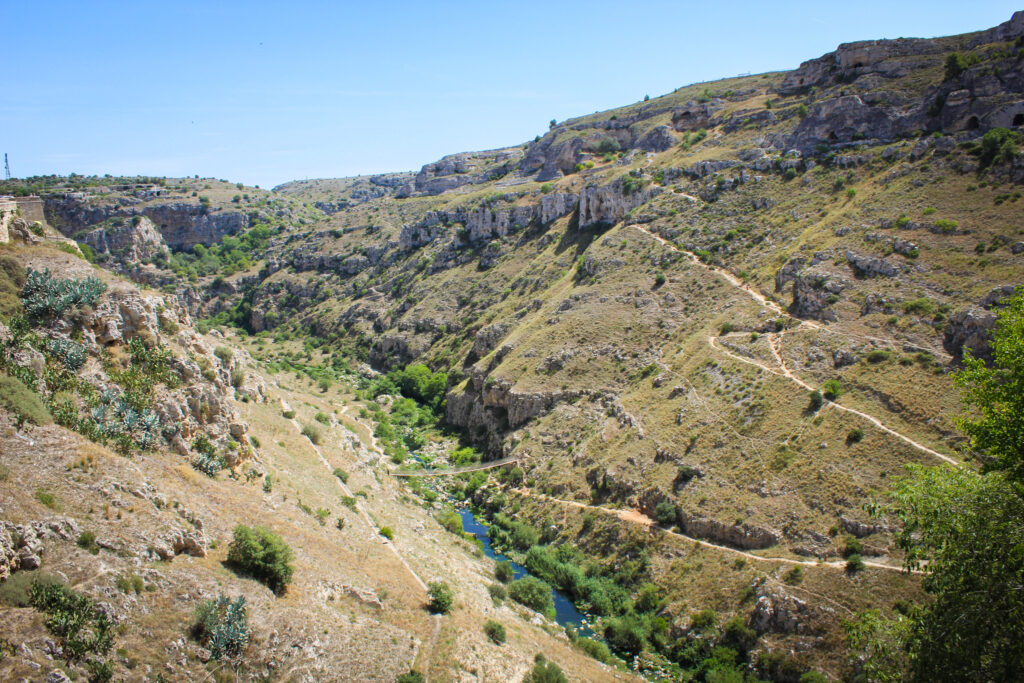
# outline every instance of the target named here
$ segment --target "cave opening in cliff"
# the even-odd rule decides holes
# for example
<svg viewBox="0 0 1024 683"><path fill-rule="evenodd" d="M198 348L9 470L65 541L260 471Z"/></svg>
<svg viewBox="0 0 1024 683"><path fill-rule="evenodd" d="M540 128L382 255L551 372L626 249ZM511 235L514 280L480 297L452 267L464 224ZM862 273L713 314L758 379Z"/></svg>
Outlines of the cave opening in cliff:
<svg viewBox="0 0 1024 683"><path fill-rule="evenodd" d="M971 116L967 121L967 130L975 130L979 128L980 122L977 116Z"/></svg>

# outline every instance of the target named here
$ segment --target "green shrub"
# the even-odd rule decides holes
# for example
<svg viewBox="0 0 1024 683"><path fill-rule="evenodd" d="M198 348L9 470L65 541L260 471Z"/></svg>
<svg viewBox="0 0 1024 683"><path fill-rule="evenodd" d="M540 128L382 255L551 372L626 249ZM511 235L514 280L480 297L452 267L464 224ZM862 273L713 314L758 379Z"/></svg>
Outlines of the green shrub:
<svg viewBox="0 0 1024 683"><path fill-rule="evenodd" d="M464 536L464 531L462 519L458 512L452 508L447 508L437 513L436 518L443 528L458 536Z"/></svg>
<svg viewBox="0 0 1024 683"><path fill-rule="evenodd" d="M842 384L836 379L828 379L823 385L822 390L824 398L833 401L837 400L843 392Z"/></svg>
<svg viewBox="0 0 1024 683"><path fill-rule="evenodd" d="M848 558L855 554L859 555L863 553L863 544L859 539L853 536L848 536L845 540L844 546L842 552L843 557Z"/></svg>
<svg viewBox="0 0 1024 683"><path fill-rule="evenodd" d="M750 650L756 645L758 638L757 632L747 626L743 616L737 614L730 618L723 627L720 642L724 646L732 648L744 654Z"/></svg>
<svg viewBox="0 0 1024 683"><path fill-rule="evenodd" d="M591 657L603 663L607 664L612 661L612 655L610 650L607 645L603 642L587 638L579 638L575 643L576 646Z"/></svg>
<svg viewBox="0 0 1024 683"><path fill-rule="evenodd" d="M784 582L790 585L799 585L804 579L802 566L796 565L785 574L783 577Z"/></svg>
<svg viewBox="0 0 1024 683"><path fill-rule="evenodd" d="M196 607L190 632L195 639L210 650L211 658L215 660L238 657L248 645L250 631L247 620L244 596L240 596L233 601L223 595L219 595L216 600L206 600Z"/></svg>
<svg viewBox="0 0 1024 683"><path fill-rule="evenodd" d="M502 583L507 584L513 580L514 576L514 570L510 562L506 560L498 561L495 567L495 578Z"/></svg>
<svg viewBox="0 0 1024 683"><path fill-rule="evenodd" d="M296 414L297 413L293 410L286 410L282 412L282 416L286 419L290 420L295 418Z"/></svg>
<svg viewBox="0 0 1024 683"><path fill-rule="evenodd" d="M611 649L627 655L637 655L647 646L647 630L636 615L627 615L608 620L605 624L604 636Z"/></svg>
<svg viewBox="0 0 1024 683"><path fill-rule="evenodd" d="M425 679L421 673L415 670L410 670L408 673L398 676L395 683L424 683Z"/></svg>
<svg viewBox="0 0 1024 683"><path fill-rule="evenodd" d="M313 444L320 444L322 436L319 428L314 425L309 424L302 427L302 434L308 438Z"/></svg>
<svg viewBox="0 0 1024 683"><path fill-rule="evenodd" d="M971 54L966 55L955 52L948 54L945 63L944 80L948 81L958 78L966 69L980 61L978 56Z"/></svg>
<svg viewBox="0 0 1024 683"><path fill-rule="evenodd" d="M25 281L25 271L23 267L17 260L10 256L2 255L0 259L0 316L11 317L19 314L22 310L19 293Z"/></svg>
<svg viewBox="0 0 1024 683"><path fill-rule="evenodd" d="M997 127L986 132L981 140L979 158L983 168L997 162L1007 163L1012 162L1017 153L1019 137L1018 133L1002 127Z"/></svg>
<svg viewBox="0 0 1024 683"><path fill-rule="evenodd" d="M453 606L454 600L454 596L453 592L446 582L433 582L428 585L428 593L429 599L428 608L432 613L439 614L445 614L449 613Z"/></svg>
<svg viewBox="0 0 1024 683"><path fill-rule="evenodd" d="M860 442L864 436L864 432L860 427L851 429L847 434L846 439L846 444L851 444Z"/></svg>
<svg viewBox="0 0 1024 683"><path fill-rule="evenodd" d="M380 535L384 537L390 541L394 539L394 532L390 527L386 526L381 526L379 530Z"/></svg>
<svg viewBox="0 0 1024 683"><path fill-rule="evenodd" d="M95 540L95 533L87 530L82 532L78 537L76 542L79 547L86 550L95 556L99 553L100 549Z"/></svg>
<svg viewBox="0 0 1024 683"><path fill-rule="evenodd" d="M494 620L488 620L483 627L484 632L491 641L498 645L504 644L507 639L506 629L502 624Z"/></svg>
<svg viewBox="0 0 1024 683"><path fill-rule="evenodd" d="M541 194L546 194L550 193L553 189L553 185L550 183L543 183L540 188Z"/></svg>
<svg viewBox="0 0 1024 683"><path fill-rule="evenodd" d="M35 498L46 507L56 510L59 507L56 498L53 494L42 488L37 488L35 492Z"/></svg>
<svg viewBox="0 0 1024 683"><path fill-rule="evenodd" d="M230 348L223 346L217 346L214 350L214 355L225 364L229 364L233 357L233 353Z"/></svg>
<svg viewBox="0 0 1024 683"><path fill-rule="evenodd" d="M660 287L660 286L664 285L667 280L666 276L663 272L659 271L655 277L655 285Z"/></svg>
<svg viewBox="0 0 1024 683"><path fill-rule="evenodd" d="M880 349L876 349L871 351L866 355L866 359L869 363L876 364L889 360L890 354L888 351Z"/></svg>
<svg viewBox="0 0 1024 683"><path fill-rule="evenodd" d="M820 390L815 389L810 394L810 398L808 408L809 411L816 412L821 408L824 402L823 396Z"/></svg>
<svg viewBox="0 0 1024 683"><path fill-rule="evenodd" d="M535 611L553 618L555 613L551 586L545 582L532 576L526 576L511 582L509 589L509 594L512 599Z"/></svg>
<svg viewBox="0 0 1024 683"><path fill-rule="evenodd" d="M28 607L30 603L30 589L35 583L61 585L65 582L58 576L38 570L21 570L11 574L4 582L0 582L0 604L12 607Z"/></svg>
<svg viewBox="0 0 1024 683"><path fill-rule="evenodd" d="M144 580L136 574L132 573L118 576L114 583L125 595L133 592L137 595L142 593L145 587Z"/></svg>
<svg viewBox="0 0 1024 683"><path fill-rule="evenodd" d="M263 527L254 528L239 524L233 530L233 540L230 545L227 560L229 564L261 581L277 594L284 592L291 580L294 570L291 564L294 558L293 552L280 536Z"/></svg>
<svg viewBox="0 0 1024 683"><path fill-rule="evenodd" d="M318 387L322 393L326 393L330 388L332 384L331 380L325 377L323 377L318 380Z"/></svg>
<svg viewBox="0 0 1024 683"><path fill-rule="evenodd" d="M669 501L660 501L655 508L655 518L660 525L665 526L670 526L676 523L677 519L677 511L675 506Z"/></svg>
<svg viewBox="0 0 1024 683"><path fill-rule="evenodd" d="M507 598L507 590L501 583L497 583L488 585L488 590L493 602L500 603Z"/></svg>
<svg viewBox="0 0 1024 683"><path fill-rule="evenodd" d="M317 412L314 419L324 425L330 425L330 417L326 414L322 412Z"/></svg>
<svg viewBox="0 0 1024 683"><path fill-rule="evenodd" d="M568 680L560 667L553 662L549 662L541 653L535 656L535 664L532 670L529 671L523 679L522 683L568 683Z"/></svg>
<svg viewBox="0 0 1024 683"><path fill-rule="evenodd" d="M861 571L865 566L861 555L857 553L854 553L847 558L846 567L847 572L852 574Z"/></svg>
<svg viewBox="0 0 1024 683"><path fill-rule="evenodd" d="M29 594L30 605L44 614L44 624L49 631L58 638L68 660L79 660L88 655L105 655L111 648L113 641L112 625L105 613L97 608L93 600L76 592L69 587L59 584L37 581L32 584Z"/></svg>
<svg viewBox="0 0 1024 683"><path fill-rule="evenodd" d="M349 475L346 471L341 468L335 468L333 471L334 476L335 476L344 483L347 484L349 479Z"/></svg>
<svg viewBox="0 0 1024 683"><path fill-rule="evenodd" d="M0 406L4 407L15 415L16 422L20 425L27 422L37 425L44 425L52 423L52 418L41 398L20 380L7 374L0 374Z"/></svg>

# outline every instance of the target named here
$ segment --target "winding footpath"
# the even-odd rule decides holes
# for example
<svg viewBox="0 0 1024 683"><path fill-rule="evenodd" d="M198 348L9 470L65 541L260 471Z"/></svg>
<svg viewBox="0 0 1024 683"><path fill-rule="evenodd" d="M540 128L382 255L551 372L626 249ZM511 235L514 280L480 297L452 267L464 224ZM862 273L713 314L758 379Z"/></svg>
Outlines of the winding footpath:
<svg viewBox="0 0 1024 683"><path fill-rule="evenodd" d="M779 315L796 322L797 327L804 327L817 330L826 330L838 335L843 333L829 329L819 323L793 317L776 303L753 289L727 270L704 263L693 253L679 248L670 242L639 225L630 226L650 237L672 250L684 254L698 266L719 276L748 295L757 302ZM781 344L785 332L769 333L768 338L769 346L779 367L773 368L751 358L743 357L724 348L717 343L720 339L737 335L709 336L706 341L712 348L739 362L755 366L766 372L786 378L807 391L813 391L814 387L798 377L789 369L781 355ZM877 418L864 412L844 406L826 398L825 403L826 407L845 412L861 417L879 429L903 441L916 449L950 464L958 464L957 460L927 447L883 423ZM891 345L892 341L877 339Z"/></svg>
<svg viewBox="0 0 1024 683"><path fill-rule="evenodd" d="M520 456L515 456L471 466L446 470L393 471L389 469L389 474L393 477L404 477L408 478L419 477L427 477L448 476L492 469L519 462Z"/></svg>
<svg viewBox="0 0 1024 683"><path fill-rule="evenodd" d="M556 498L543 494L532 492L522 488L512 488L512 492L523 496L576 508L595 511L629 523L638 524L667 535L676 537L702 546L760 562L812 567L828 567L846 570L847 565L846 561L816 561L758 555L728 546L715 543L664 528L655 524L653 520L636 509L615 509ZM908 573L903 567L877 562L863 561L864 566L899 573ZM921 570L910 570L909 573L923 574Z"/></svg>

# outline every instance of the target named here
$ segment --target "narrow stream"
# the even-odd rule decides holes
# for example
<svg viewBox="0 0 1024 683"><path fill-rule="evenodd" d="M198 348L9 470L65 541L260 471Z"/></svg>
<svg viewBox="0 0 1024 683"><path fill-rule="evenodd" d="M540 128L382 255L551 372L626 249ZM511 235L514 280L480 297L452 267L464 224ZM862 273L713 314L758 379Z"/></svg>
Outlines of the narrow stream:
<svg viewBox="0 0 1024 683"><path fill-rule="evenodd" d="M492 546L488 534L488 527L476 519L472 512L467 508L460 508L458 511L463 523L463 529L477 538L482 542L485 555L496 561L508 560L514 571L514 578L518 579L531 574L527 569L503 555L495 551ZM581 637L593 637L594 633L586 624L586 615L580 612L566 595L557 589L552 588L552 593L556 614L556 622L563 626L572 625Z"/></svg>

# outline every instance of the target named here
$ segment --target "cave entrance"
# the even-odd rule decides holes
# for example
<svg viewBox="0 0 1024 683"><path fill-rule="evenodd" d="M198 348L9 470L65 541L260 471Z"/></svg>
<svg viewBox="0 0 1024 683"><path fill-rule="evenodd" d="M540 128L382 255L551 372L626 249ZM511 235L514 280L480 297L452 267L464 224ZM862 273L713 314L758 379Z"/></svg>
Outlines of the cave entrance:
<svg viewBox="0 0 1024 683"><path fill-rule="evenodd" d="M1024 113L1019 113L1014 116L1012 124L1015 127L1024 126Z"/></svg>
<svg viewBox="0 0 1024 683"><path fill-rule="evenodd" d="M976 116L970 116L967 121L967 130L975 130L979 128L980 124L979 118Z"/></svg>

